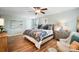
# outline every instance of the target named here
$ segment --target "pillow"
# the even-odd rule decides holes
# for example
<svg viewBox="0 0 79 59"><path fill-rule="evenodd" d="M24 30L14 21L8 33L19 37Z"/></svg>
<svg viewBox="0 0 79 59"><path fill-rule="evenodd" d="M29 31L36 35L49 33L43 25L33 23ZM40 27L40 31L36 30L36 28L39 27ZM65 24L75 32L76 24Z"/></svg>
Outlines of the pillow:
<svg viewBox="0 0 79 59"><path fill-rule="evenodd" d="M74 40L75 41L79 42L79 35L74 35L76 34L72 35L71 42L70 42L71 44Z"/></svg>
<svg viewBox="0 0 79 59"><path fill-rule="evenodd" d="M38 29L41 29L42 25L41 23L39 26L38 24Z"/></svg>
<svg viewBox="0 0 79 59"><path fill-rule="evenodd" d="M48 25L44 25L43 28L44 29L48 30Z"/></svg>
<svg viewBox="0 0 79 59"><path fill-rule="evenodd" d="M79 43L75 41L73 41L70 46L71 49L79 50Z"/></svg>
<svg viewBox="0 0 79 59"><path fill-rule="evenodd" d="M43 26L43 29L47 30L51 30L52 28L52 24L47 24Z"/></svg>

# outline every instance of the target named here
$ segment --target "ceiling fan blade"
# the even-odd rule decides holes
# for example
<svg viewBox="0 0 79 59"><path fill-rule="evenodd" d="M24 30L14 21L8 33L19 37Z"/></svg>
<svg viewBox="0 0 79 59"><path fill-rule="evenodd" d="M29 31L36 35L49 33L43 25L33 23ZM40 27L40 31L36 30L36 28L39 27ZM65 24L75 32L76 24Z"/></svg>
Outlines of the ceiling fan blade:
<svg viewBox="0 0 79 59"><path fill-rule="evenodd" d="M44 14L46 13L44 12L40 12Z"/></svg>
<svg viewBox="0 0 79 59"><path fill-rule="evenodd" d="M40 14L40 13L45 14L45 10L47 10L47 8L37 7L33 7L35 12L35 15Z"/></svg>
<svg viewBox="0 0 79 59"><path fill-rule="evenodd" d="M44 9L40 9L43 10L47 10L47 8L42 8Z"/></svg>
<svg viewBox="0 0 79 59"><path fill-rule="evenodd" d="M32 7L35 9L40 9L40 7Z"/></svg>

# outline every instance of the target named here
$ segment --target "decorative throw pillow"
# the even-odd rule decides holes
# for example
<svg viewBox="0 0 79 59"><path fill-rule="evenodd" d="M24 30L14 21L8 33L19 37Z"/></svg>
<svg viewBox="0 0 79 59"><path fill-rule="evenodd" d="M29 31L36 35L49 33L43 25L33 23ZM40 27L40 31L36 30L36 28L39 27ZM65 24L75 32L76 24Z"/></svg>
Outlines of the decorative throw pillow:
<svg viewBox="0 0 79 59"><path fill-rule="evenodd" d="M48 25L44 25L43 24L42 29L48 30Z"/></svg>
<svg viewBox="0 0 79 59"><path fill-rule="evenodd" d="M39 26L38 24L38 29L41 29L42 25L41 23Z"/></svg>
<svg viewBox="0 0 79 59"><path fill-rule="evenodd" d="M71 50L72 49L78 50L79 48L79 43L75 41L73 41L70 46Z"/></svg>
<svg viewBox="0 0 79 59"><path fill-rule="evenodd" d="M75 41L79 42L79 35L74 35L76 34L72 35L71 42L70 42L71 44L74 40Z"/></svg>

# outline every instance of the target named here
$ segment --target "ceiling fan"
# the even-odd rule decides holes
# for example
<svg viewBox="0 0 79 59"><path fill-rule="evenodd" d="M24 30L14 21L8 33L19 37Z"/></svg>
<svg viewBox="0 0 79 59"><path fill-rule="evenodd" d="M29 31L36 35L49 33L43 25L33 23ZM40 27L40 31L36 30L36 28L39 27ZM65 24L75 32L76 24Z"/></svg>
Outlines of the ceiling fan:
<svg viewBox="0 0 79 59"><path fill-rule="evenodd" d="M40 13L45 14L45 11L49 9L45 8L39 7L33 7L34 11L36 15L38 14L42 14Z"/></svg>

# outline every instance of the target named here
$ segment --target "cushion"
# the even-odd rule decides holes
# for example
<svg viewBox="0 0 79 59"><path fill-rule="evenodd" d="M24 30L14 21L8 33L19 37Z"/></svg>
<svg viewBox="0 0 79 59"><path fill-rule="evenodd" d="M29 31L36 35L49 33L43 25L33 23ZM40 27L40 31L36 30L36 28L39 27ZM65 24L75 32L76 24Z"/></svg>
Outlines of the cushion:
<svg viewBox="0 0 79 59"><path fill-rule="evenodd" d="M70 46L71 49L79 50L79 43L75 41L73 41Z"/></svg>
<svg viewBox="0 0 79 59"><path fill-rule="evenodd" d="M40 24L39 26L38 24L38 29L40 29L51 30L52 28L52 24L48 24L44 25Z"/></svg>
<svg viewBox="0 0 79 59"><path fill-rule="evenodd" d="M43 28L44 29L48 30L49 26L48 28L48 25L44 25Z"/></svg>
<svg viewBox="0 0 79 59"><path fill-rule="evenodd" d="M41 23L39 26L38 24L38 29L41 29L42 25Z"/></svg>
<svg viewBox="0 0 79 59"><path fill-rule="evenodd" d="M74 40L75 41L79 42L79 35L74 35L76 34L72 35L71 42L70 42L71 44Z"/></svg>
<svg viewBox="0 0 79 59"><path fill-rule="evenodd" d="M64 43L65 42L62 43L57 41L57 46L59 51L63 52L67 52L70 51L69 47L70 46Z"/></svg>

